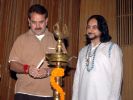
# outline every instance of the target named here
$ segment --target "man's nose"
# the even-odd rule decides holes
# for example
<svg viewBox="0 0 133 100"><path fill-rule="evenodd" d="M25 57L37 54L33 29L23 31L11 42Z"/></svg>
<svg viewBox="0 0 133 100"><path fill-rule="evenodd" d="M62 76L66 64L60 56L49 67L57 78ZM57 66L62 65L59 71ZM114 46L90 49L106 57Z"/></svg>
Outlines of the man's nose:
<svg viewBox="0 0 133 100"><path fill-rule="evenodd" d="M92 27L88 29L88 32L90 33L94 32L93 31Z"/></svg>
<svg viewBox="0 0 133 100"><path fill-rule="evenodd" d="M36 23L36 27L39 28L40 26L40 24L38 23Z"/></svg>

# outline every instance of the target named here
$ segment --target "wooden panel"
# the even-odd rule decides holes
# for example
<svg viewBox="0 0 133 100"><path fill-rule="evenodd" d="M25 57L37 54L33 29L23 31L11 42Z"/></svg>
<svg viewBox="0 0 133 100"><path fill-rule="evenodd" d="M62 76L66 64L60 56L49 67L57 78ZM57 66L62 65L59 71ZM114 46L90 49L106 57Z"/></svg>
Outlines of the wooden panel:
<svg viewBox="0 0 133 100"><path fill-rule="evenodd" d="M123 47L124 60L123 58L124 66L124 72L123 81L122 96L122 100L133 100L133 94L132 96L133 90L133 55L132 57L133 53L133 45L128 46L130 45L126 46Z"/></svg>
<svg viewBox="0 0 133 100"><path fill-rule="evenodd" d="M124 73L123 82L122 95L122 99L125 100L133 100L133 94L132 96L133 90L133 55L132 57L133 53L133 38L132 40L133 36L133 0L116 0L117 14L116 12L117 16L116 15L117 19L117 39L118 43L122 46L124 57L123 61L124 63Z"/></svg>
<svg viewBox="0 0 133 100"><path fill-rule="evenodd" d="M1 87L1 59L0 60L0 89ZM2 48L2 38L0 33L0 48ZM0 1L0 13L1 11L1 0ZM0 59L2 56L2 54L0 53ZM2 51L2 49L0 49L0 52L3 52ZM1 16L0 18L1 21ZM0 14L1 15L1 12ZM1 24L0 23L0 25L1 25Z"/></svg>
<svg viewBox="0 0 133 100"><path fill-rule="evenodd" d="M80 0L0 0L0 47L2 51L1 53L0 51L0 59L2 66L2 78L0 84L0 100L13 100L14 92L14 85L16 81L15 80L11 78L10 73L8 66L8 59L10 51L14 41L17 37L19 35L23 33L28 30L27 17L27 12L30 5L38 3L44 5L48 9L49 13L49 21L48 26L50 31L52 31L52 27L57 21L62 20L62 22L67 24L70 32L69 36L71 37L69 38L68 39L69 47L67 48L70 55L71 56L77 56L78 52L78 28L79 18ZM66 100L70 100L71 96L71 92L73 72L71 72L70 71L69 76L65 77L65 86L64 88L66 92ZM76 61L75 59L74 61L70 63L72 67L75 67Z"/></svg>
<svg viewBox="0 0 133 100"><path fill-rule="evenodd" d="M117 40L120 45L132 45L133 43L133 38L132 40L133 36L133 0L115 0L117 1L116 5L117 7L116 11L117 9Z"/></svg>

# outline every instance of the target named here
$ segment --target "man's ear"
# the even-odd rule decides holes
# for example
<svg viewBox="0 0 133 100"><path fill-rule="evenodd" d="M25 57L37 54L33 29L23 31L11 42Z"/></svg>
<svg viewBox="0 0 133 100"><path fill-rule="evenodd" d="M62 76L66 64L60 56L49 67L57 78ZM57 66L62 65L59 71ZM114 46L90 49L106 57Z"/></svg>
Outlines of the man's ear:
<svg viewBox="0 0 133 100"><path fill-rule="evenodd" d="M48 25L48 18L46 18L46 25Z"/></svg>
<svg viewBox="0 0 133 100"><path fill-rule="evenodd" d="M30 28L30 19L28 17L28 23Z"/></svg>

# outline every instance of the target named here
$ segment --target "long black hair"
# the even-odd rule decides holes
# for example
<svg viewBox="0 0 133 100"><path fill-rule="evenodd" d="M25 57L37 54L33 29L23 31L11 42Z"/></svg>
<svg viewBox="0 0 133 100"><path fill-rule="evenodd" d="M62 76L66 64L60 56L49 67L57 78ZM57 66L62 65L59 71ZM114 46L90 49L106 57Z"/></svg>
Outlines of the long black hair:
<svg viewBox="0 0 133 100"><path fill-rule="evenodd" d="M108 26L106 21L104 17L100 15L92 15L92 16L88 18L87 23L88 25L88 22L92 19L96 19L97 20L98 28L101 33L101 37L100 40L102 43L107 42L109 42L112 38L109 34ZM87 43L86 44L90 43L91 42L87 35L86 36L87 42L86 40Z"/></svg>

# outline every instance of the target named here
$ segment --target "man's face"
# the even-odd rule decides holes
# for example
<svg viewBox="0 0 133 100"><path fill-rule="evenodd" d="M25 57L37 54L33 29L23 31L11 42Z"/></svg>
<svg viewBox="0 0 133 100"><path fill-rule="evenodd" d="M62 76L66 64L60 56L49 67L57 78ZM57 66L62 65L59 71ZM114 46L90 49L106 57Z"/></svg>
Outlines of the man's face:
<svg viewBox="0 0 133 100"><path fill-rule="evenodd" d="M93 40L97 38L100 38L101 34L101 33L98 28L97 20L95 19L91 19L87 24L86 31L87 29L87 34L90 40Z"/></svg>
<svg viewBox="0 0 133 100"><path fill-rule="evenodd" d="M42 15L37 13L33 13L32 12L31 17L32 18L28 19L29 25L32 31L35 35L40 35L44 33L47 25L48 19L49 18L45 18L45 15Z"/></svg>

